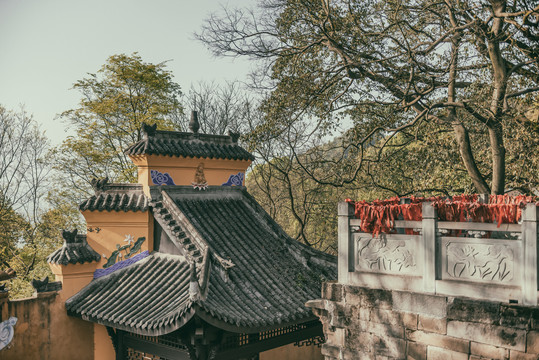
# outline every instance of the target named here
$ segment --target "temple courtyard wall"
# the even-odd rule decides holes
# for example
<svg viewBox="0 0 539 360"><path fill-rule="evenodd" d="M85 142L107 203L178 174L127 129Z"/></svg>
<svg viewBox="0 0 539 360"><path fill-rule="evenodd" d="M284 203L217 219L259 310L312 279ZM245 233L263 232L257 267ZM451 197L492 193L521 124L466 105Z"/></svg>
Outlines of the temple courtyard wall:
<svg viewBox="0 0 539 360"><path fill-rule="evenodd" d="M0 293L0 323L12 318L16 318L16 324L12 327L13 335L8 345L0 350L0 360L10 360L37 359L41 360L68 359L86 360L94 359L93 324L67 315L64 302L59 292L54 291L45 293L38 293L30 298L14 300L8 300L8 292ZM7 337L9 330L5 329L0 337Z"/></svg>
<svg viewBox="0 0 539 360"><path fill-rule="evenodd" d="M384 290L329 282L324 284L322 298L309 303L323 323L326 342L321 348L326 360L371 359L467 359L471 360L488 359L510 359L535 360L539 359L539 307L488 301L459 297L451 297L413 292Z"/></svg>

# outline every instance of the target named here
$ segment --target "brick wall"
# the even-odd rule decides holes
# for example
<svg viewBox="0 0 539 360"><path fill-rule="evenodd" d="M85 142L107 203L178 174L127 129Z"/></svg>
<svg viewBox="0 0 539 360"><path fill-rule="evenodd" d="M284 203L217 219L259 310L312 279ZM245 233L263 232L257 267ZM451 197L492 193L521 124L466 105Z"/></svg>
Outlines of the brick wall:
<svg viewBox="0 0 539 360"><path fill-rule="evenodd" d="M326 342L321 349L326 360L349 359L470 359L539 359L539 307L535 307L463 298L457 298L408 292L372 289L335 283L324 283L323 288L323 299L310 301L308 304L320 318L323 323Z"/></svg>

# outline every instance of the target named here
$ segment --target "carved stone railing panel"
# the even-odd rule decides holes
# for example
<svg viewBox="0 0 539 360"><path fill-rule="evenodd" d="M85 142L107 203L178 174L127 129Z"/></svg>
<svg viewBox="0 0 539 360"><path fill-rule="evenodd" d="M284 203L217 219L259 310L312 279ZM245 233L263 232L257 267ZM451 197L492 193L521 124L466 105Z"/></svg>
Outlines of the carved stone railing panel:
<svg viewBox="0 0 539 360"><path fill-rule="evenodd" d="M442 254L441 258L442 266L442 280L463 280L484 282L505 285L509 285L518 284L519 280L518 272L518 266L515 262L515 260L521 252L520 242L516 241L508 241L487 239L467 238L444 238L440 240Z"/></svg>
<svg viewBox="0 0 539 360"><path fill-rule="evenodd" d="M354 206L348 203L339 203L339 283L388 289L442 294L450 296L466 296L492 300L515 301L525 305L538 305L538 266L537 255L538 251L537 208L535 204L527 204L523 212L522 224L498 224L465 222L438 222L435 209L429 204L423 203L423 221L396 220L395 225L397 234L383 234L373 238L371 234L358 232L360 220L354 218Z"/></svg>
<svg viewBox="0 0 539 360"><path fill-rule="evenodd" d="M355 254L355 271L365 271L376 272L400 275L421 275L418 269L417 248L417 242L418 236L396 235L390 235L382 234L374 238L369 234L360 233L354 234Z"/></svg>

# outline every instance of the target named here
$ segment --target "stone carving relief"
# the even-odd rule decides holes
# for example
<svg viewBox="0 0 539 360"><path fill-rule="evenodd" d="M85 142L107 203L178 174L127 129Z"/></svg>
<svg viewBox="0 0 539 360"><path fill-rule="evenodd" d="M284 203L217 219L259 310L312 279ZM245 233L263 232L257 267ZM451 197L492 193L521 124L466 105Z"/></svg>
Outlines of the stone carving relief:
<svg viewBox="0 0 539 360"><path fill-rule="evenodd" d="M476 244L457 242L446 242L446 262L447 266L446 271L450 278L480 280L498 282L510 282L513 280L514 266L514 250L508 245Z"/></svg>
<svg viewBox="0 0 539 360"><path fill-rule="evenodd" d="M416 265L414 257L414 245L413 241L388 239L384 233L379 236L374 238L368 236L356 238L356 271L366 270L389 273L402 274L414 273L416 269Z"/></svg>
<svg viewBox="0 0 539 360"><path fill-rule="evenodd" d="M197 169L195 173L195 177L193 182L192 183L194 189L199 190L206 190L208 186L204 173L204 163L201 162L197 167Z"/></svg>

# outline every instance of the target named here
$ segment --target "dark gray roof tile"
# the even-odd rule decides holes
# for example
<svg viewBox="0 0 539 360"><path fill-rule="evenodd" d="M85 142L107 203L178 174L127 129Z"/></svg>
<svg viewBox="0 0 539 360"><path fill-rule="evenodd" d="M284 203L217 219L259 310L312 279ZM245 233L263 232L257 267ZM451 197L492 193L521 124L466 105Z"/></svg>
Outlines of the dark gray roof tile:
<svg viewBox="0 0 539 360"><path fill-rule="evenodd" d="M155 131L155 133L150 135L146 133L143 139L132 145L125 150L126 155L153 155L193 157L215 159L248 160L254 160L254 156L236 143L231 136L221 135L196 134L183 132L169 131Z"/></svg>
<svg viewBox="0 0 539 360"><path fill-rule="evenodd" d="M92 262L94 261L98 261L102 258L98 253L89 246L86 239L86 235L77 235L73 242L69 242L66 238L62 247L48 256L47 261L53 264L63 265Z"/></svg>
<svg viewBox="0 0 539 360"><path fill-rule="evenodd" d="M169 255L154 253L145 260L94 281L66 303L70 314L106 325L146 335L158 335L175 330L193 314L206 314L226 326L242 331L269 329L312 320L314 316L304 303L320 296L322 281L337 278L336 259L306 247L289 238L246 192L243 187L210 187L204 192L195 191L192 187L172 186L152 189L152 206L155 218L185 256ZM201 298L190 302L188 292L189 262L186 258L198 261L199 282L203 289Z"/></svg>
<svg viewBox="0 0 539 360"><path fill-rule="evenodd" d="M141 211L143 212L148 210L148 199L143 192L142 185L124 184L106 184L103 191L97 191L95 195L84 201L78 206L81 211L120 211Z"/></svg>
<svg viewBox="0 0 539 360"><path fill-rule="evenodd" d="M80 292L66 301L66 307L68 314L92 321L141 334L159 335L172 331L181 325L192 304L188 296L189 284L189 264L183 256L154 253L136 263L93 281Z"/></svg>

